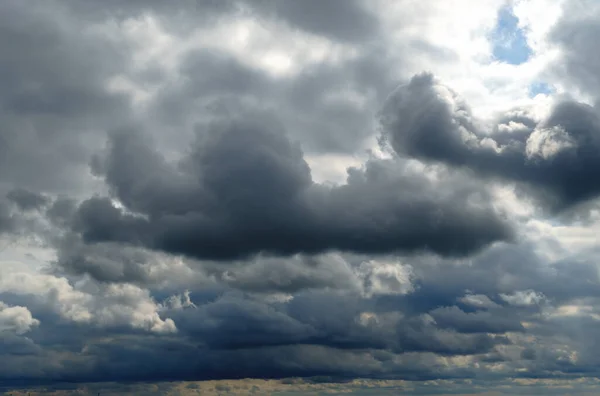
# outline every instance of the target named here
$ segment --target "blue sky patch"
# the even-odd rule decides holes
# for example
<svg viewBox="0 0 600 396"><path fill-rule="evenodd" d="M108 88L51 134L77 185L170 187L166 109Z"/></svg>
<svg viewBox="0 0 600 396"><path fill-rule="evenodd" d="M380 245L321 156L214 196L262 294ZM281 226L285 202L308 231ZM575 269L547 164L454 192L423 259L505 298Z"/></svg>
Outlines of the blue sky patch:
<svg viewBox="0 0 600 396"><path fill-rule="evenodd" d="M518 19L514 14L511 6L505 6L499 12L496 26L492 34L491 38L493 42L493 55L496 60L510 64L516 65L521 64L527 61L532 53L531 49L528 45L523 31L518 26Z"/></svg>
<svg viewBox="0 0 600 396"><path fill-rule="evenodd" d="M554 89L548 84L544 82L533 82L529 87L529 93L530 97L534 97L539 94L549 95L550 94L554 92Z"/></svg>

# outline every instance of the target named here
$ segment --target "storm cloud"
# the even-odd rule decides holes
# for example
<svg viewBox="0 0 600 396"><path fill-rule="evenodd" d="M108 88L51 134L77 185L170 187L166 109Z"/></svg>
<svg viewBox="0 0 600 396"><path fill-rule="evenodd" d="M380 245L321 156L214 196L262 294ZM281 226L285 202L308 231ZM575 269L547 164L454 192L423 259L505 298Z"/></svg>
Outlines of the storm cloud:
<svg viewBox="0 0 600 396"><path fill-rule="evenodd" d="M511 229L486 202L485 192L458 176L434 183L418 176L405 165L387 161L369 161L362 169L350 168L347 185L329 186L312 183L309 167L298 146L289 142L281 131L267 124L243 119L215 125L208 130L199 132L191 153L177 166L167 164L164 158L137 135L122 133L114 136L104 162L98 165L117 198L131 213L118 209L107 198L93 198L81 204L73 227L88 242L113 241L136 244L202 259L233 259L261 252L282 255L301 253L312 254L335 250L363 253L387 253L430 249L441 254L460 255L472 252L492 242L511 238ZM455 188L449 195L435 191L447 191L446 183L451 183Z"/></svg>

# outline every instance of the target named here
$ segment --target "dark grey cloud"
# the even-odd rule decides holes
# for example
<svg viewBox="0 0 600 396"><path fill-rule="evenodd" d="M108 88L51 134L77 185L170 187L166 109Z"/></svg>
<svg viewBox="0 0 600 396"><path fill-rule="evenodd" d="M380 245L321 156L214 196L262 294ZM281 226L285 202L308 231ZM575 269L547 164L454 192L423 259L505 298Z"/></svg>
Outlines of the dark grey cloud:
<svg viewBox="0 0 600 396"><path fill-rule="evenodd" d="M435 373L426 369L426 361L420 363L417 358L412 359L418 370L411 370L408 361L393 359L412 351L438 352L446 356L488 352L496 345L507 344L506 340L488 335L473 335L435 329L433 325L419 318L400 321L396 327L366 327L353 320L358 307L346 304L353 300L364 306L359 300L334 293L302 296L291 306L264 303L238 294L227 294L212 301L171 313L180 325L177 337L154 336L112 328L101 331L73 326L44 315L41 328L28 334L38 348L38 352L18 358L17 365L0 375L0 382L7 384L18 378L31 381L103 381L107 378L125 381L147 381L151 378L169 380L188 379L243 378L247 377L264 378L294 376L327 376L340 379L357 376L435 378ZM55 345L61 345L62 357L47 353ZM51 364L51 356L61 365ZM24 369L28 361L32 370ZM146 364L131 364L143 360ZM23 370L19 376L15 374L17 370ZM337 311L330 309L335 306L339 307Z"/></svg>
<svg viewBox="0 0 600 396"><path fill-rule="evenodd" d="M4 202L0 200L0 233L4 233L9 232L14 230L16 225L15 220L12 214L8 205Z"/></svg>
<svg viewBox="0 0 600 396"><path fill-rule="evenodd" d="M178 78L164 87L150 104L152 121L148 126L163 125L163 129L177 127L177 140L165 139L160 130L155 133L158 143L167 147L179 142L178 150L186 146L191 122L206 124L224 115L244 113L250 107L258 111L276 114L286 126L289 135L299 142L307 153L333 153L354 154L364 149L365 141L375 133L374 115L389 93L390 87L397 84L399 71L386 68L388 63L403 64L390 55L388 50L379 46L367 47L359 56L341 64L322 62L309 65L290 76L274 76L262 69L251 66L227 52L210 49L191 50L184 58L177 71Z"/></svg>
<svg viewBox="0 0 600 396"><path fill-rule="evenodd" d="M500 295L513 295L516 291L540 294L551 300L555 304L563 305L583 296L596 296L594 289L598 279L594 274L595 265L593 260L571 259L548 262L537 254L532 243L523 243L518 245L508 245L492 247L466 262L457 262L451 264L434 257L417 259L413 263L417 286L414 292L404 297L403 309L419 312L432 310L440 306L449 306L460 302L460 308L465 311L481 310L495 313L499 307L488 308L465 303L465 296L487 296L489 300L506 310L510 307L507 301L518 301L518 299L503 299ZM540 304L544 305L544 298L540 301L533 299L530 306L514 304L511 309L538 310ZM389 307L398 303L397 298L390 301ZM507 310L502 313L507 316Z"/></svg>
<svg viewBox="0 0 600 396"><path fill-rule="evenodd" d="M49 203L49 198L42 194L30 191L23 189L15 189L7 193L7 199L16 205L20 210L27 211L34 210L42 208Z"/></svg>
<svg viewBox="0 0 600 396"><path fill-rule="evenodd" d="M518 132L511 140L501 135L504 142L496 142L494 134L485 134L472 116L469 108L455 92L437 82L431 74L420 74L395 91L382 114L383 135L398 154L470 170L481 175L493 177L520 183L553 210L562 210L598 197L600 187L594 169L600 166L599 145L600 118L596 110L588 105L571 101L562 101L555 106L547 119L540 122L526 135Z"/></svg>
<svg viewBox="0 0 600 396"><path fill-rule="evenodd" d="M503 333L513 331L525 331L520 322L520 317L503 317L492 312L479 311L467 313L454 306L451 307L438 308L430 312L438 325L443 328L448 327L453 328L466 333Z"/></svg>
<svg viewBox="0 0 600 396"><path fill-rule="evenodd" d="M277 126L267 122L245 119L215 124L207 130L200 131L190 154L177 168L170 164L145 140L129 131L114 136L104 162L98 161L97 170L103 173L115 196L131 213L118 209L106 198L97 197L82 203L73 227L88 243L108 241L128 243L204 259L233 259L263 252L273 254L318 253L334 250L368 253L429 250L442 254L461 255L475 251L493 241L511 239L511 230L487 202L486 194L469 181L451 176L438 182L433 182L392 161L371 160L363 169L350 169L346 186L327 186L313 183L309 168L299 147L289 141Z"/></svg>
<svg viewBox="0 0 600 396"><path fill-rule="evenodd" d="M336 289L346 289L355 290L359 288L354 274L341 258L329 256L319 257L295 256L287 259L270 257L260 258L250 262L244 261L236 263L229 262L225 263L199 263L208 276L216 276L220 282L233 288L248 292L263 293L296 293L303 290L310 289L318 290L327 288Z"/></svg>
<svg viewBox="0 0 600 396"><path fill-rule="evenodd" d="M180 0L166 5L156 1L135 1L122 4L84 1L72 6L73 13L83 18L100 22L107 18L139 22L139 15L151 15L169 34L184 40L194 33L194 29L206 29L224 23L235 22L235 17L253 18L272 26L272 22L283 23L293 30L299 29L301 33L311 33L337 43L352 44L361 52L341 64L330 59L314 62L288 76L274 77L265 71L251 66L241 57L224 49L204 48L187 50L181 61L169 73L154 60L123 75L139 86L160 86L147 115L149 126L161 121L168 128L212 117L214 111L228 111L248 102L262 108L275 109L285 121L291 134L312 152L336 152L353 153L364 146L364 140L374 133L370 118L401 74L404 62L391 55L391 51L378 39L379 20L362 1L303 2L262 0L254 2L242 1L198 1ZM183 138L173 136L160 144L171 145L187 141ZM260 45L267 51L269 42ZM164 138L164 133L157 132L158 138ZM348 96L359 98L358 102ZM131 51L140 48L127 48Z"/></svg>
<svg viewBox="0 0 600 396"><path fill-rule="evenodd" d="M271 0L261 0L255 3L249 2L255 7L266 14L273 13L277 17L295 27L312 34L322 35L337 41L353 43L360 43L375 38L378 32L379 24L378 18L369 11L364 2L355 0L334 0L324 3L317 0L310 0L299 2L292 0L275 1Z"/></svg>
<svg viewBox="0 0 600 396"><path fill-rule="evenodd" d="M124 2L116 0L110 0L100 3L90 0L86 0L68 5L69 11L78 16L89 21L102 23L108 20L123 22L128 21L139 20L140 16L150 16L178 34L187 34L199 26L215 26L222 18L231 17L243 13L248 15L248 7L245 0L175 0L167 4L159 0L135 0ZM58 1L52 1L52 7L65 7Z"/></svg>
<svg viewBox="0 0 600 396"><path fill-rule="evenodd" d="M62 192L66 190L81 192L84 185L91 185L85 178L90 154L104 138L102 129L125 116L128 98L109 92L106 87L107 79L126 67L123 48L75 18L63 6L46 2L37 2L27 5L10 2L0 5L0 51L2 58L0 71L0 187L4 193L14 185L34 191Z"/></svg>
<svg viewBox="0 0 600 396"><path fill-rule="evenodd" d="M325 376L336 381L357 377L409 379L417 380L466 377L493 378L499 364L505 367L502 376L553 377L595 370L594 351L584 352L589 345L578 340L593 338L598 326L588 315L596 310L565 317L551 315L555 307L577 303L593 305L597 299L587 297L598 284L598 278L590 277L594 263L562 262L548 263L532 251L530 246L499 245L468 260L448 260L433 256L402 259L411 263L415 272L415 290L407 293L365 296L356 289L342 287L337 290L291 289L284 283L278 288L266 283L263 290L291 293L290 299L272 300L230 289L243 285L223 282L211 291L200 285L188 295L166 300L160 316L171 318L177 325L177 334L148 334L142 331L118 326L98 328L76 325L61 319L60 309L49 314L44 300L27 301L24 295L0 294L0 299L12 305L26 304L41 324L26 335L36 347L3 375L1 383L9 384L19 366L23 380L103 381L109 378L114 381L176 380L255 377L260 378L278 378L292 376ZM118 312L111 301L122 304L121 309L137 304L133 294L123 292L115 301L110 298L95 301L97 312ZM440 359L455 359L477 363L479 368L446 365ZM63 357L54 357L61 365L47 367L52 355L46 352L60 345ZM71 310L77 308L69 298L55 299ZM568 360L574 350L581 358L580 364ZM26 367L33 367L51 374L42 376ZM465 302L485 299L484 305ZM526 376L517 370L528 367ZM80 290L91 291L92 284ZM572 272L569 266L581 269Z"/></svg>
<svg viewBox="0 0 600 396"><path fill-rule="evenodd" d="M97 280L105 282L124 282L148 284L153 279L150 275L152 263L156 262L156 258L138 249L130 249L118 245L102 244L91 246L86 246L71 238L65 238L61 243L57 260L61 270L74 275L82 275L87 274Z"/></svg>
<svg viewBox="0 0 600 396"><path fill-rule="evenodd" d="M63 229L70 223L75 212L77 207L77 200L62 196L58 196L46 210L45 215L48 220L58 229Z"/></svg>
<svg viewBox="0 0 600 396"><path fill-rule="evenodd" d="M505 338L487 334L470 334L461 330L439 328L422 316L414 316L377 324L358 320L362 311L368 308L373 302L361 300L357 295L334 292L321 292L311 293L303 292L297 294L289 303L267 304L233 295L226 295L216 301L182 311L174 316L180 326L180 331L192 334L194 338L206 343L206 347L213 349L234 350L279 345L321 345L325 347L351 351L367 348L375 350L390 350L397 353L418 352L433 352L448 356L455 355L484 353L489 351L496 345L509 343ZM246 324L242 329L238 324L241 319Z"/></svg>
<svg viewBox="0 0 600 396"><path fill-rule="evenodd" d="M400 67L390 70L388 64L402 64L402 60L396 59L390 55L389 50L373 45L363 50L360 56L342 65L314 65L307 67L288 84L280 86L280 95L290 102L289 107L279 112L285 121L290 135L301 142L308 152L325 153L329 152L354 153L364 147L364 141L375 134L376 127L373 123L375 115L389 93L390 87L395 86L399 80L402 71Z"/></svg>
<svg viewBox="0 0 600 396"><path fill-rule="evenodd" d="M595 39L600 32L600 27L598 20L600 12L594 2L566 2L563 6L564 12L557 24L553 26L549 37L551 43L557 45L561 52L560 61L550 66L549 72L553 77L557 77L567 83L569 88L573 88L597 100L600 89L600 80L597 75L600 68L600 58L595 50Z"/></svg>
<svg viewBox="0 0 600 396"><path fill-rule="evenodd" d="M168 255L162 255L142 248L130 247L115 243L86 244L75 235L66 235L55 239L57 249L57 257L53 271L56 275L73 277L87 275L100 282L113 283L129 283L147 287L154 287L161 285L173 293L178 293L181 288L204 286L209 287L218 287L225 286L251 293L267 294L274 293L294 293L307 289L321 289L325 288L357 290L361 287L352 270L340 256L330 255L317 257L298 255L290 257L266 257L258 256L251 260L221 261L176 260Z"/></svg>

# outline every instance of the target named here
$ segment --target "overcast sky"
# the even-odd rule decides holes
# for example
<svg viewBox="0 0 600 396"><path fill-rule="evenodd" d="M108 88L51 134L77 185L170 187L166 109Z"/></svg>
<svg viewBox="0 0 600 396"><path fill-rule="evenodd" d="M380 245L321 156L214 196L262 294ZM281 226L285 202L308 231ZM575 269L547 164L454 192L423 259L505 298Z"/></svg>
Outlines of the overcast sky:
<svg viewBox="0 0 600 396"><path fill-rule="evenodd" d="M600 4L598 0L0 0L0 390L16 394L37 393L214 395L237 394L305 395L326 393L427 395L598 394L600 383L600 171Z"/></svg>

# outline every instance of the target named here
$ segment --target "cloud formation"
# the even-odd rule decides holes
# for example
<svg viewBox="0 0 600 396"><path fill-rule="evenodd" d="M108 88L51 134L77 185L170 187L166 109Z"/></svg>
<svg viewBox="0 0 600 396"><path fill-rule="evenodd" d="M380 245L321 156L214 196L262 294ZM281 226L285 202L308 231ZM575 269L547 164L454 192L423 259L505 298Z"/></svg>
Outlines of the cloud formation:
<svg viewBox="0 0 600 396"><path fill-rule="evenodd" d="M235 394L343 392L358 394L439 394L441 390L463 394L494 390L563 394L566 389L597 394L599 298L597 227L600 118L594 34L600 23L595 2L539 0L431 1L388 0L270 1L83 1L68 3L50 0L0 3L0 219L0 388L10 393L79 392L83 394ZM528 50L525 62L510 65L494 56L494 48L503 45L497 31L524 37ZM500 16L511 14L517 22L505 27Z"/></svg>
<svg viewBox="0 0 600 396"><path fill-rule="evenodd" d="M288 141L281 132L247 119L217 125L200 132L190 154L183 159L177 169L139 137L123 133L113 137L105 161L99 167L115 196L131 214L117 208L107 198L93 198L82 203L75 217L73 228L88 242L108 241L130 243L202 259L235 259L262 252L276 255L313 254L336 250L360 253L389 253L430 249L441 254L460 255L472 252L492 242L511 238L510 228L485 201L485 193L467 181L452 177L435 183L394 162L371 160L362 169L350 168L347 185L329 187L312 182L309 168L299 148ZM447 191L446 183L454 185L450 195L433 193L438 190Z"/></svg>
<svg viewBox="0 0 600 396"><path fill-rule="evenodd" d="M412 78L409 83L398 88L389 100L382 115L384 135L397 153L428 161L435 161L472 170L484 176L496 177L527 185L535 195L554 210L562 210L597 197L600 187L595 182L594 171L600 163L598 152L600 120L597 110L586 104L566 100L555 104L547 118L538 122L528 121L532 127L515 120L512 125L521 129L500 135L502 141L496 141L494 134L486 133L465 102L453 91L440 83L430 74L422 74ZM511 128L511 120L500 125Z"/></svg>

